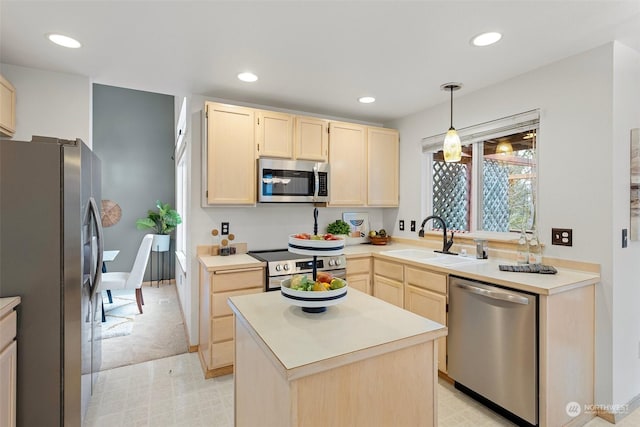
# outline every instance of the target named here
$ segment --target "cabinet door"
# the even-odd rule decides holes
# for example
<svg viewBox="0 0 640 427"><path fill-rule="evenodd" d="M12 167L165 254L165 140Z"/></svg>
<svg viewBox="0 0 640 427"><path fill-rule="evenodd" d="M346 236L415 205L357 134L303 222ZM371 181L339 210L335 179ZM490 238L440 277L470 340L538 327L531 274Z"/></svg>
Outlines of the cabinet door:
<svg viewBox="0 0 640 427"><path fill-rule="evenodd" d="M0 135L11 136L15 133L15 89L12 84L0 75Z"/></svg>
<svg viewBox="0 0 640 427"><path fill-rule="evenodd" d="M254 110L247 108L207 102L206 106L207 118L207 138L206 153L207 165L206 198L207 203L212 205L227 204L256 204L256 163L254 129Z"/></svg>
<svg viewBox="0 0 640 427"><path fill-rule="evenodd" d="M370 206L381 206L390 207L399 205L399 135L397 130L391 129L369 127L367 136L368 156L368 181L367 204Z"/></svg>
<svg viewBox="0 0 640 427"><path fill-rule="evenodd" d="M346 279L349 287L356 289L367 294L371 295L371 281L369 273L361 273L357 274L350 275L348 274Z"/></svg>
<svg viewBox="0 0 640 427"><path fill-rule="evenodd" d="M374 275L373 292L373 296L374 296L402 308L404 307L403 296L403 283L376 275Z"/></svg>
<svg viewBox="0 0 640 427"><path fill-rule="evenodd" d="M293 156L293 116L283 113L261 110L257 112L256 135L257 141L257 152L260 157L274 157L291 159Z"/></svg>
<svg viewBox="0 0 640 427"><path fill-rule="evenodd" d="M17 342L15 340L0 353L0 426L16 426L16 391L17 359Z"/></svg>
<svg viewBox="0 0 640 427"><path fill-rule="evenodd" d="M295 134L294 138L295 144L295 155L296 159L308 160L326 162L328 157L328 121L316 118L297 116L295 119Z"/></svg>
<svg viewBox="0 0 640 427"><path fill-rule="evenodd" d="M433 292L413 286L407 285L405 289L405 309L412 312L446 326L446 295ZM446 372L446 337L441 337L438 342L438 364L441 371Z"/></svg>
<svg viewBox="0 0 640 427"><path fill-rule="evenodd" d="M330 176L330 206L364 206L366 202L367 175L366 128L360 125L338 122L330 122L329 141L329 161L331 169Z"/></svg>

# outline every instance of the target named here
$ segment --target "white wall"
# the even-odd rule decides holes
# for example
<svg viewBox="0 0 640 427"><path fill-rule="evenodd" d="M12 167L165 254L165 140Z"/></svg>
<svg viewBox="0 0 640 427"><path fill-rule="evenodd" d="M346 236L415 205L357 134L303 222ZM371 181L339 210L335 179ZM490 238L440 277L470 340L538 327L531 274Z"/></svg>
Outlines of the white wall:
<svg viewBox="0 0 640 427"><path fill-rule="evenodd" d="M13 139L18 140L31 140L32 135L56 137L64 139L73 139L80 138L90 147L92 146L91 129L92 96L91 81L88 77L22 67L8 64L0 64L0 73L16 87L16 132Z"/></svg>
<svg viewBox="0 0 640 427"><path fill-rule="evenodd" d="M627 250L621 248L621 229L630 227L629 177L630 171L629 150L630 128L640 128L640 53L617 42L614 46L613 103L613 130L612 159L613 179L611 184L613 218L610 230L613 249L613 278L614 288L612 305L613 321L612 337L613 345L613 402L627 402L640 393L640 262L640 241L629 242Z"/></svg>
<svg viewBox="0 0 640 427"><path fill-rule="evenodd" d="M640 101L637 89L638 53L616 44L616 61L614 61L614 44L609 44L535 70L491 87L474 91L466 87L455 95L454 125L459 129L476 124L537 108L541 113L538 150L539 168L539 228L546 256L598 263L602 266L602 283L596 287L596 404L626 403L640 392L638 349L640 316L638 305L638 243L633 243L629 249L613 251L619 244L620 228L629 226L628 208L629 160L628 132L632 122L637 124ZM443 94L443 104L387 124L401 131L401 202L397 218L423 218L423 198L416 188L424 172L420 143L422 138L444 132L449 122L448 99ZM550 246L551 227L573 228L573 247ZM612 261L618 256L629 261L626 268L620 268L621 261ZM393 235L413 235L409 233L394 229ZM619 109L624 110L624 120L617 114ZM635 374L634 381L630 381L630 373ZM635 266L630 266L632 258L636 260ZM614 93L614 81L619 82ZM624 199L627 204L617 207ZM629 354L634 345L633 355Z"/></svg>

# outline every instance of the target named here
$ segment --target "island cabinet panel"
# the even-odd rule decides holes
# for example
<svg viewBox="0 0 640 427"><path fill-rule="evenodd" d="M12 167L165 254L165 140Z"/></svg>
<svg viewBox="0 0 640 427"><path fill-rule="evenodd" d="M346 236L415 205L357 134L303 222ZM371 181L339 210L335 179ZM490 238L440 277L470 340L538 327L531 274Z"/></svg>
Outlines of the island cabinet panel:
<svg viewBox="0 0 640 427"><path fill-rule="evenodd" d="M237 204L256 204L256 150L254 125L255 113L253 109L217 103L206 102L206 115L207 139L204 148L206 152L206 166L204 176L204 205Z"/></svg>
<svg viewBox="0 0 640 427"><path fill-rule="evenodd" d="M233 298L229 303L234 306L236 335L235 403L235 426L240 427L269 426L287 427L416 426L437 426L437 369L435 365L437 346L435 339L447 333L444 328L354 289L346 301L315 318L287 305L276 295L265 294ZM348 320L351 327L337 332L331 327ZM315 329L318 323L324 323L325 328ZM389 330L389 323L398 327Z"/></svg>
<svg viewBox="0 0 640 427"><path fill-rule="evenodd" d="M294 154L296 159L327 162L328 158L328 121L312 117L296 116L294 121L295 125L294 140Z"/></svg>
<svg viewBox="0 0 640 427"><path fill-rule="evenodd" d="M257 110L256 132L257 152L260 157L273 157L291 159L293 156L293 116L289 114L263 110Z"/></svg>
<svg viewBox="0 0 640 427"><path fill-rule="evenodd" d="M371 278L371 257L365 257L367 258L347 259L346 276L349 287L357 289L365 293L371 295L372 293Z"/></svg>
<svg viewBox="0 0 640 427"><path fill-rule="evenodd" d="M367 171L366 127L361 125L338 122L330 122L329 145L329 162L331 170L330 177L330 206L362 206L366 205Z"/></svg>
<svg viewBox="0 0 640 427"><path fill-rule="evenodd" d="M368 145L368 185L367 202L368 206L396 207L399 203L399 132L394 129L372 127L368 127L367 143Z"/></svg>
<svg viewBox="0 0 640 427"><path fill-rule="evenodd" d="M234 358L234 345L233 314L227 302L229 297L264 292L264 271L262 267L230 269L224 269L209 271L205 266L201 265L200 273L199 354L205 377L209 378L233 372Z"/></svg>
<svg viewBox="0 0 640 427"><path fill-rule="evenodd" d="M0 426L5 427L16 426L17 383L17 314L14 308L20 303L20 298L0 298Z"/></svg>

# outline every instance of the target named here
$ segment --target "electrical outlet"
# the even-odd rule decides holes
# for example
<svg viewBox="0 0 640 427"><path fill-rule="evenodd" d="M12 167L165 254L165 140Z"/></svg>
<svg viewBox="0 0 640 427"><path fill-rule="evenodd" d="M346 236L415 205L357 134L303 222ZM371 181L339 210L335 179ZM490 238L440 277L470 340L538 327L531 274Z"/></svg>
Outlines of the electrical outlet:
<svg viewBox="0 0 640 427"><path fill-rule="evenodd" d="M221 235L228 235L229 233L229 222L222 222L221 225Z"/></svg>
<svg viewBox="0 0 640 427"><path fill-rule="evenodd" d="M551 241L552 245L572 246L572 229L558 228L552 228L552 239Z"/></svg>
<svg viewBox="0 0 640 427"><path fill-rule="evenodd" d="M410 231L415 232L416 230L416 222L415 220L411 220L410 225Z"/></svg>
<svg viewBox="0 0 640 427"><path fill-rule="evenodd" d="M628 231L626 228L624 229L622 229L622 248L626 248L628 244L628 234L627 236Z"/></svg>
<svg viewBox="0 0 640 427"><path fill-rule="evenodd" d="M400 231L404 231L404 220L399 220L399 229Z"/></svg>

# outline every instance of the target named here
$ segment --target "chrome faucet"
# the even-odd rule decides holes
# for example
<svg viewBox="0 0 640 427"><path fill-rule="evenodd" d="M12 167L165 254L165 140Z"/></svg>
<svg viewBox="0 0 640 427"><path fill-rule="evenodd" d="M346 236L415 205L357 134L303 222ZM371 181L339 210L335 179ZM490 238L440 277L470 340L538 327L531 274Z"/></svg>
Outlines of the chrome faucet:
<svg viewBox="0 0 640 427"><path fill-rule="evenodd" d="M435 251L435 252L452 255L457 255L457 253L450 252L449 250L453 244L454 231L451 231L451 235L449 240L447 240L447 230L445 221L441 217L433 215L431 215L426 218L422 221L421 227L418 233L419 237L424 237L424 227L427 222L431 219L439 221L442 226L443 230L443 247L442 251Z"/></svg>

